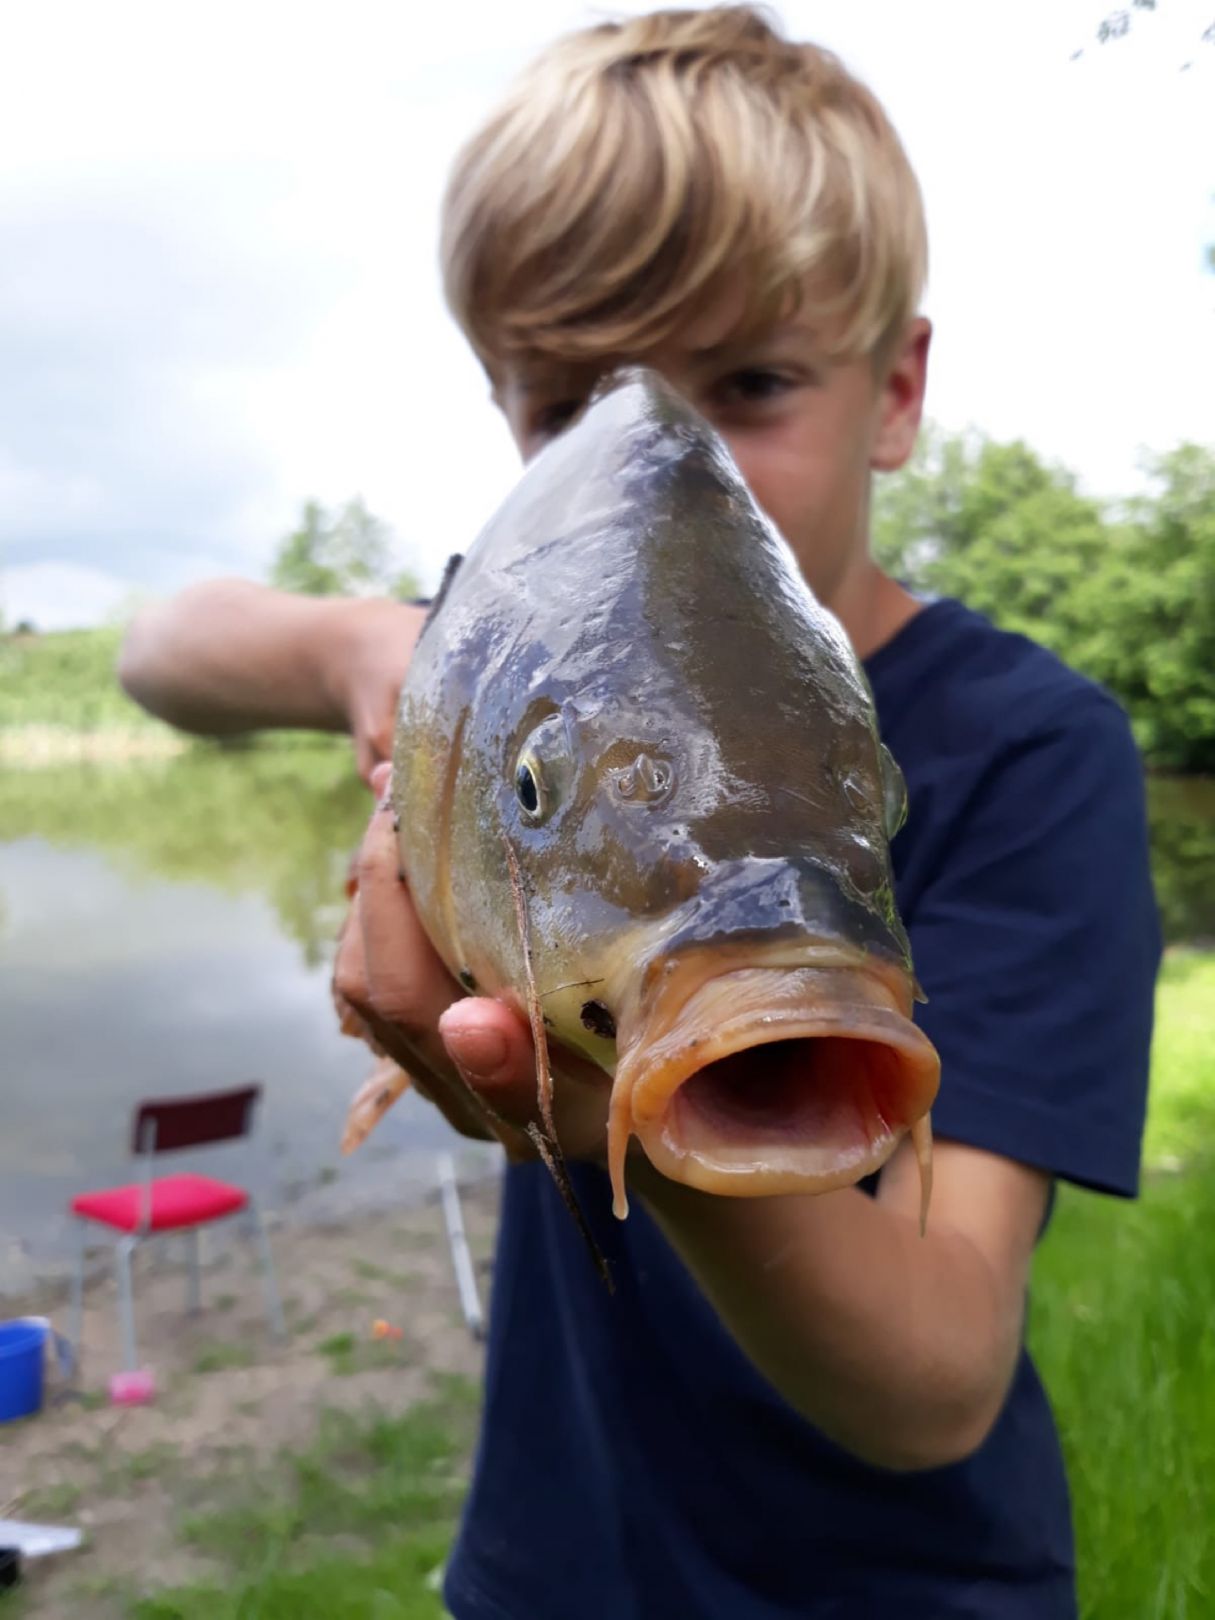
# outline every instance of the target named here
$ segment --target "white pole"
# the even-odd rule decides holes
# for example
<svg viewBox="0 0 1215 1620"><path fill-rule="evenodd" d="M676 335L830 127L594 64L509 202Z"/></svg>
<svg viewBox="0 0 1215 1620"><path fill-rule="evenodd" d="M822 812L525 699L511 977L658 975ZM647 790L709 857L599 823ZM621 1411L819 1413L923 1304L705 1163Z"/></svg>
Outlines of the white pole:
<svg viewBox="0 0 1215 1620"><path fill-rule="evenodd" d="M474 1270L465 1232L452 1154L445 1152L438 1156L438 1178L450 1250L465 1320L471 1334L479 1341L484 1335L484 1320L478 1295Z"/></svg>

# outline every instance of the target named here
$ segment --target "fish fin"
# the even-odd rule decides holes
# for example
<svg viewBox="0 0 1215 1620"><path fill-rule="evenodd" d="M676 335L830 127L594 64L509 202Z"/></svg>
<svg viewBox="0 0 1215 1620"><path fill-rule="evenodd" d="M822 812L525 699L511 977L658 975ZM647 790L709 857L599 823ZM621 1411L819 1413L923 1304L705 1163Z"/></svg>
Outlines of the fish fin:
<svg viewBox="0 0 1215 1620"><path fill-rule="evenodd" d="M429 604L427 614L418 637L419 642L440 611L453 581L463 560L463 554L452 554L447 561L437 593Z"/></svg>
<svg viewBox="0 0 1215 1620"><path fill-rule="evenodd" d="M553 1179L586 1244L599 1275L611 1293L614 1287L606 1259L592 1234L576 1198L556 1132L552 1109L553 1085L545 1026L531 960L530 931L522 878L516 854L508 839L503 835L522 953L528 1011L536 1056L538 1101L544 1130L533 1122L527 1126L527 1133Z"/></svg>
<svg viewBox="0 0 1215 1620"><path fill-rule="evenodd" d="M346 1156L359 1147L393 1105L411 1085L411 1077L388 1057L380 1057L371 1075L359 1088L351 1102L341 1142L341 1153Z"/></svg>
<svg viewBox="0 0 1215 1620"><path fill-rule="evenodd" d="M930 1114L925 1113L911 1126L910 1135L916 1155L920 1178L921 1196L919 1222L920 1236L925 1236L933 1182L932 1137Z"/></svg>

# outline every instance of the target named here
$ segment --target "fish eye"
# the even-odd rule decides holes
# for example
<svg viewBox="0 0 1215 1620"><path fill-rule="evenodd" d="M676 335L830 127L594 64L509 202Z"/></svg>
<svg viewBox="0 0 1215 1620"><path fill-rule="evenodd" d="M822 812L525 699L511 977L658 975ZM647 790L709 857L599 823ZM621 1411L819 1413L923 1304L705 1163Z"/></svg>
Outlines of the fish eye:
<svg viewBox="0 0 1215 1620"><path fill-rule="evenodd" d="M515 790L517 799L524 813L530 820L539 821L541 816L542 795L536 762L525 756L517 764L515 775Z"/></svg>
<svg viewBox="0 0 1215 1620"><path fill-rule="evenodd" d="M572 764L563 720L559 714L550 714L529 735L517 755L512 774L513 791L525 823L534 826L544 823L554 814L566 797L572 774Z"/></svg>

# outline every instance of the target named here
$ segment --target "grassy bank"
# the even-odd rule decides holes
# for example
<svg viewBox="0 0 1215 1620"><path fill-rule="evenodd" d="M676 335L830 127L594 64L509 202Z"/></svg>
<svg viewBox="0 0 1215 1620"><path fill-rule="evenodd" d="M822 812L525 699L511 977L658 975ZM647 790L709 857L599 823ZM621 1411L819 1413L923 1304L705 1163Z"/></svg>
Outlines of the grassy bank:
<svg viewBox="0 0 1215 1620"><path fill-rule="evenodd" d="M125 695L116 677L116 666L123 633L119 627L31 634L0 634L0 765L38 767L83 763L110 763L171 756L191 746L190 739L151 716ZM314 748L321 739L314 733L269 732L243 744L244 748L299 744Z"/></svg>
<svg viewBox="0 0 1215 1620"><path fill-rule="evenodd" d="M1084 1620L1203 1620L1215 1610L1215 1252L1215 955L1173 953L1166 962L1161 982L1142 1198L1133 1205L1065 1188L1035 1265L1030 1341L1058 1419L1072 1486Z"/></svg>
<svg viewBox="0 0 1215 1620"><path fill-rule="evenodd" d="M122 633L117 627L88 630L0 636L0 733L30 728L90 733L108 730L124 733L167 731L160 723L150 718L122 692L114 674Z"/></svg>
<svg viewBox="0 0 1215 1620"><path fill-rule="evenodd" d="M135 1604L135 1620L293 1620L310 1615L331 1620L436 1620L444 1613L437 1589L464 1483L478 1405L477 1390L461 1380L439 1380L434 1398L398 1415L370 1412L359 1418L327 1416L311 1448L284 1456L275 1471L225 1491L222 1506L193 1514L182 1526L185 1540L229 1566L226 1579L168 1592Z"/></svg>

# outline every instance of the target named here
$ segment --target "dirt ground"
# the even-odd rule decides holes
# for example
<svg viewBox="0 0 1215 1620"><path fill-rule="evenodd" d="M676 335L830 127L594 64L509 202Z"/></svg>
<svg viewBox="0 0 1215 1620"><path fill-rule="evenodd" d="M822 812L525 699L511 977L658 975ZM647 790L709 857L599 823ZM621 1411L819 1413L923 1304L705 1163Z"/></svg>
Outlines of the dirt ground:
<svg viewBox="0 0 1215 1620"><path fill-rule="evenodd" d="M188 1315L184 1251L171 1237L148 1247L136 1257L136 1303L141 1364L154 1370L158 1393L150 1406L122 1408L108 1402L108 1377L120 1367L117 1301L106 1249L94 1254L87 1288L82 1368L74 1390L48 1382L47 1406L36 1418L0 1425L0 1517L79 1526L87 1537L83 1549L28 1565L21 1620L106 1620L122 1613L126 1595L204 1576L208 1566L177 1539L174 1530L204 1486L311 1440L324 1409L350 1410L373 1404L397 1412L428 1393L435 1372L479 1378L483 1353L464 1323L440 1206L436 1201L415 1209L360 1217L357 1223L309 1230L280 1228L271 1235L288 1328L287 1343L275 1345L267 1332L255 1252L233 1229L211 1228L203 1254L202 1311ZM462 1188L464 1219L484 1303L497 1211L498 1185L483 1182ZM5 1302L5 1315L46 1314L63 1330L69 1325L66 1294ZM400 1339L374 1337L377 1319L402 1330Z"/></svg>

